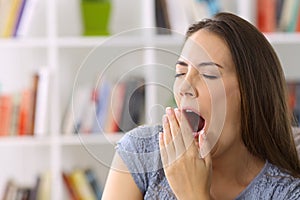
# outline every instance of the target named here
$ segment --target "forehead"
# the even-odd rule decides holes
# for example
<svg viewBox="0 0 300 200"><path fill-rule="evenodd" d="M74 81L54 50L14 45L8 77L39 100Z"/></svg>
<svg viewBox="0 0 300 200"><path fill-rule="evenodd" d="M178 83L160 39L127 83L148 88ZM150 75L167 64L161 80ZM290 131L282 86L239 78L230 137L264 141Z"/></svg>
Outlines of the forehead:
<svg viewBox="0 0 300 200"><path fill-rule="evenodd" d="M187 39L182 50L181 58L193 64L198 64L202 62L208 62L208 61L217 63L227 68L233 68L233 64L231 55L229 50L224 40L215 34L203 29L196 32Z"/></svg>

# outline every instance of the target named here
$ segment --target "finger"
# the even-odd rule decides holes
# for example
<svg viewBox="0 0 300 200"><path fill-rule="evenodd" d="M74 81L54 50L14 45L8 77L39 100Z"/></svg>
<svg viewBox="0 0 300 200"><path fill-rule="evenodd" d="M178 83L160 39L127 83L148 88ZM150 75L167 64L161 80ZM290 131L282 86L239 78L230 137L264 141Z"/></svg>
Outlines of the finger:
<svg viewBox="0 0 300 200"><path fill-rule="evenodd" d="M170 164L176 159L176 155L175 148L173 143L172 132L171 134L170 123L168 118L165 114L163 117L163 135L164 143L168 158L168 163Z"/></svg>
<svg viewBox="0 0 300 200"><path fill-rule="evenodd" d="M205 156L209 153L210 149L210 146L208 141L207 138L205 130L201 130L199 136L198 140L199 148L200 149L199 152L201 158L207 157Z"/></svg>
<svg viewBox="0 0 300 200"><path fill-rule="evenodd" d="M209 147L209 142L208 142L205 130L202 130L200 133L199 137L200 157L204 159L205 164L207 168L211 168L212 163L211 156L210 152L208 151L210 146Z"/></svg>
<svg viewBox="0 0 300 200"><path fill-rule="evenodd" d="M170 125L171 133L173 140L178 133L179 131L179 124L175 115L175 114L174 110L170 107L167 107L166 110L166 114L167 114Z"/></svg>
<svg viewBox="0 0 300 200"><path fill-rule="evenodd" d="M168 115L163 115L162 121L163 127L163 134L164 132L163 136L165 145L167 145L172 141L172 137L170 127L169 120L167 116Z"/></svg>
<svg viewBox="0 0 300 200"><path fill-rule="evenodd" d="M178 131L176 135L174 136L174 134L172 135L176 138L172 139L174 140L174 145L176 152L176 157L177 159L185 153L186 151L185 145L182 137L182 133L180 129L181 118L181 114L179 109L177 108L174 109L175 116L179 126L178 129Z"/></svg>
<svg viewBox="0 0 300 200"><path fill-rule="evenodd" d="M168 158L167 153L165 148L163 132L160 132L159 135L159 141L160 153L163 166L163 167L167 165L168 163Z"/></svg>

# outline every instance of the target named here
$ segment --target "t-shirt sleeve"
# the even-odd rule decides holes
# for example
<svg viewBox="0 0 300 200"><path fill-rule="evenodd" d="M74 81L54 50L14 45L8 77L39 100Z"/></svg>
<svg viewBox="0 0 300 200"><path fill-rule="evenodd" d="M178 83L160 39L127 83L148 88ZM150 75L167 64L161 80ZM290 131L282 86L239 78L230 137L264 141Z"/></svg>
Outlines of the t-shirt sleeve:
<svg viewBox="0 0 300 200"><path fill-rule="evenodd" d="M117 144L116 150L119 155L124 162L141 192L145 194L149 184L149 179L152 172L157 171L162 168L159 149L158 140L158 134L162 129L158 126L140 126L126 133L123 137Z"/></svg>

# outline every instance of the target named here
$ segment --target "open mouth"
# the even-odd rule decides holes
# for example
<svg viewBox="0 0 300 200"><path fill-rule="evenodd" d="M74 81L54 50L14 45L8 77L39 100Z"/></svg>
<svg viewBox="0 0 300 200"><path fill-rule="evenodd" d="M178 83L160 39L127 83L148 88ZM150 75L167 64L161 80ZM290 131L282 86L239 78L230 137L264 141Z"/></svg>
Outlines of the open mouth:
<svg viewBox="0 0 300 200"><path fill-rule="evenodd" d="M197 113L192 110L188 109L184 109L183 111L184 115L186 118L190 127L191 128L195 139L198 139L200 131L204 129L205 125L205 120L201 115Z"/></svg>

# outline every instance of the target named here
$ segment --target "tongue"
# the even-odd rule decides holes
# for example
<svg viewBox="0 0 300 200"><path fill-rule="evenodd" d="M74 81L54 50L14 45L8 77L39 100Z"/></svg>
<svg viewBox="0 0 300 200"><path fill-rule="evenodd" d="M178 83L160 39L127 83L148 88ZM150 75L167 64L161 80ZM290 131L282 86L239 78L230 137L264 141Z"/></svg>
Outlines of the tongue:
<svg viewBox="0 0 300 200"><path fill-rule="evenodd" d="M193 132L198 132L202 130L204 126L205 122L205 120L200 116L194 112L190 111L185 111L183 112Z"/></svg>

